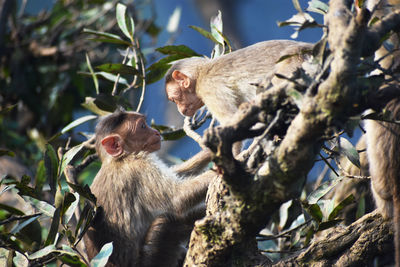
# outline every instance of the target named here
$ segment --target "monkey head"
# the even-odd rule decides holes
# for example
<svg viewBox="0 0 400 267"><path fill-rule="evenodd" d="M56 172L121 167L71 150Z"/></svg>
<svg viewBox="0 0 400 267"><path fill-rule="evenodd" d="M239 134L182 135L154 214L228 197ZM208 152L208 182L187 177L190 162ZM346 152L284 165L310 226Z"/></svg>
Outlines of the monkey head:
<svg viewBox="0 0 400 267"><path fill-rule="evenodd" d="M197 96L196 92L195 87L196 82L188 76L178 70L174 70L171 75L172 79L166 83L166 92L168 100L175 103L180 113L185 116L193 116L197 110L203 106L204 104L201 99Z"/></svg>
<svg viewBox="0 0 400 267"><path fill-rule="evenodd" d="M105 151L109 155L115 158L133 153L137 153L141 151L152 152L159 150L161 145L161 137L159 132L147 125L145 116L139 113L131 112L119 111L108 116L100 122L96 129L96 133L99 144Z"/></svg>

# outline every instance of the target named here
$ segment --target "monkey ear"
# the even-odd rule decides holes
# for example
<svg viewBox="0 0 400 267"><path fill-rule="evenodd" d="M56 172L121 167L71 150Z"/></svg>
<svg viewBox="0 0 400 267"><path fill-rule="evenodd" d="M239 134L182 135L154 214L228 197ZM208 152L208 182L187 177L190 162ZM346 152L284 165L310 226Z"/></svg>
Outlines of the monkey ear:
<svg viewBox="0 0 400 267"><path fill-rule="evenodd" d="M189 77L183 73L177 70L174 70L172 73L172 77L181 87L185 88L189 88L191 82Z"/></svg>
<svg viewBox="0 0 400 267"><path fill-rule="evenodd" d="M107 153L113 157L117 157L121 155L123 153L123 149L121 143L121 139L119 135L110 135L102 139L101 143Z"/></svg>

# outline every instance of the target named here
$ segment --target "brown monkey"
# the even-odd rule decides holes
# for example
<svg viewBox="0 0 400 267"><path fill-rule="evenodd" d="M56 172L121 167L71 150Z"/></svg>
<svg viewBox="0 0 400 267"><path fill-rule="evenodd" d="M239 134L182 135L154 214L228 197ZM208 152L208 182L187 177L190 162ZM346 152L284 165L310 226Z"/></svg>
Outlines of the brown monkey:
<svg viewBox="0 0 400 267"><path fill-rule="evenodd" d="M181 179L176 172L164 165L152 152L157 151L160 147L161 140L158 132L148 126L144 116L135 112L118 111L101 119L96 128L96 150L103 163L90 188L96 197L100 212L96 216L85 237L87 252L90 259L96 255L104 244L112 241L114 249L107 266L177 266L182 257L184 250L181 243L187 240L193 227L194 221L205 215L204 201L209 182L215 175L210 171L191 179ZM197 165L204 165L200 160ZM187 163L183 171L187 171Z"/></svg>
<svg viewBox="0 0 400 267"><path fill-rule="evenodd" d="M187 116L192 116L201 106L206 105L208 109L221 124L224 126L231 117L237 110L240 104L251 100L256 97L258 87L256 85L263 81L267 81L277 85L281 80L274 76L277 73L282 74L289 77L304 61L312 49L312 44L287 40L274 40L270 41L264 41L213 59L201 58L197 57L180 60L173 64L166 75L166 92L168 99L176 104L180 113ZM278 63L277 62L281 57L290 55L290 57Z"/></svg>
<svg viewBox="0 0 400 267"><path fill-rule="evenodd" d="M385 218L393 218L395 231L394 239L396 249L395 256L396 266L400 267L400 153L400 126L397 124L371 120L367 120L365 124L366 132L367 152L369 164L369 170L371 177L372 192L378 209ZM393 72L398 81L400 77L400 53L398 50L391 53L382 46L375 54L375 59L381 59L380 64L382 68ZM400 0L386 0L382 1L372 0L367 2L367 6L371 8L379 2L378 10L372 15L380 17L400 9ZM392 120L400 121L400 99L399 98L391 100L384 108L384 109L390 112ZM392 34L390 40L396 49L400 48L399 40L400 36L399 32ZM398 87L400 82L394 82Z"/></svg>

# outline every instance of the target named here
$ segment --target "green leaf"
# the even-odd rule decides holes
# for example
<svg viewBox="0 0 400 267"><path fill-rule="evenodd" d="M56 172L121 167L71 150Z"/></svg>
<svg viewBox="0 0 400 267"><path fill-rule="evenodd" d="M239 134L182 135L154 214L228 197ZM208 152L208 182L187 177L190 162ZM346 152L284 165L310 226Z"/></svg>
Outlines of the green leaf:
<svg viewBox="0 0 400 267"><path fill-rule="evenodd" d="M0 196L5 192L15 187L15 183L14 185L8 185L4 187L3 188L0 192Z"/></svg>
<svg viewBox="0 0 400 267"><path fill-rule="evenodd" d="M331 228L335 226L339 223L343 221L342 219L336 219L338 220L334 220L323 222L318 225L318 230L316 231L321 231Z"/></svg>
<svg viewBox="0 0 400 267"><path fill-rule="evenodd" d="M131 32L129 31L127 26L126 23L126 6L120 3L118 3L116 7L116 16L118 24L118 25L121 30L125 35L127 37L130 39L133 39L134 25L132 18L130 18L131 28Z"/></svg>
<svg viewBox="0 0 400 267"><path fill-rule="evenodd" d="M18 106L18 104L15 104L8 106L5 108L0 109L0 115L5 115L12 111L14 108Z"/></svg>
<svg viewBox="0 0 400 267"><path fill-rule="evenodd" d="M184 45L168 45L170 46L166 46L158 48L155 50L163 54L170 55L179 55L183 58L196 56L200 57L201 55L195 52L195 51L188 47Z"/></svg>
<svg viewBox="0 0 400 267"><path fill-rule="evenodd" d="M307 11L318 13L322 15L326 15L329 9L329 6L325 3L321 1L317 0L313 0L308 2L308 6Z"/></svg>
<svg viewBox="0 0 400 267"><path fill-rule="evenodd" d="M287 221L288 217L288 213L289 209L292 205L293 200L291 200L282 204L279 210L279 219L280 217L279 225L280 229L283 229Z"/></svg>
<svg viewBox="0 0 400 267"><path fill-rule="evenodd" d="M0 203L0 210L4 210L14 215L21 216L26 215L22 211L16 208Z"/></svg>
<svg viewBox="0 0 400 267"><path fill-rule="evenodd" d="M0 157L2 156L6 156L15 157L15 153L9 150L4 149L0 149Z"/></svg>
<svg viewBox="0 0 400 267"><path fill-rule="evenodd" d="M182 138L186 136L186 133L181 129L179 130L178 130L170 132L165 132L161 133L162 136L164 141L168 141L177 140Z"/></svg>
<svg viewBox="0 0 400 267"><path fill-rule="evenodd" d="M55 207L48 203L47 202L38 200L28 196L23 196L24 200L31 204L34 207L38 210L45 215L49 217L54 217Z"/></svg>
<svg viewBox="0 0 400 267"><path fill-rule="evenodd" d="M76 127L88 121L98 118L98 116L94 115L88 115L79 118L69 124L62 129L61 132L63 134Z"/></svg>
<svg viewBox="0 0 400 267"><path fill-rule="evenodd" d="M88 29L83 29L83 33L93 34L99 37L103 37L108 39L112 39L113 40L118 41L122 44L124 44L129 46L132 45L128 42L124 40L117 35L104 32L96 31Z"/></svg>
<svg viewBox="0 0 400 267"><path fill-rule="evenodd" d="M60 173L63 173L65 168L73 159L78 152L83 148L83 144L80 144L73 147L64 154L61 163L61 168Z"/></svg>
<svg viewBox="0 0 400 267"><path fill-rule="evenodd" d="M58 160L57 155L54 149L50 144L46 144L46 148L44 158L44 165L45 165L47 181L48 181L52 192L55 192L57 182L58 174Z"/></svg>
<svg viewBox="0 0 400 267"><path fill-rule="evenodd" d="M92 221L95 215L96 211L90 203L85 203L85 205L80 215L80 216L79 220L75 229L75 235L76 237L77 235L79 240L86 232L86 231L91 224ZM81 228L82 224L84 226ZM78 236L78 232L79 232L79 236Z"/></svg>
<svg viewBox="0 0 400 267"><path fill-rule="evenodd" d="M124 40L120 40L111 38L89 38L90 41L95 41L103 43L109 43L122 45L127 46L131 46L131 43L128 42Z"/></svg>
<svg viewBox="0 0 400 267"><path fill-rule="evenodd" d="M344 154L350 161L352 163L359 168L361 168L359 155L357 150L346 138L340 137L339 141L340 143L340 152Z"/></svg>
<svg viewBox="0 0 400 267"><path fill-rule="evenodd" d="M219 44L224 45L224 39L221 33L223 32L223 26L221 10L220 12L219 9L217 15L211 18L210 23L211 34L214 38Z"/></svg>
<svg viewBox="0 0 400 267"><path fill-rule="evenodd" d="M112 112L105 110L101 109L96 103L96 99L92 97L86 97L85 99L85 103L80 104L87 109L100 116L108 115L108 114L112 113Z"/></svg>
<svg viewBox="0 0 400 267"><path fill-rule="evenodd" d="M110 243L105 244L97 255L91 260L90 265L93 267L103 267L107 264L108 260L108 259L112 253L113 249L113 245L111 241Z"/></svg>
<svg viewBox="0 0 400 267"><path fill-rule="evenodd" d="M314 204L316 203L324 196L334 187L344 178L340 176L339 177L335 177L332 179L328 181L323 183L315 190L308 195L307 200L309 204Z"/></svg>
<svg viewBox="0 0 400 267"><path fill-rule="evenodd" d="M29 258L27 259L32 260L44 257L58 250L57 249L55 246L56 245L51 244L32 254L27 257Z"/></svg>
<svg viewBox="0 0 400 267"><path fill-rule="evenodd" d="M87 65L93 80L95 88L97 94L99 94L99 86L97 77L94 72L91 64L90 61L88 54L86 52L86 59Z"/></svg>
<svg viewBox="0 0 400 267"><path fill-rule="evenodd" d="M204 29L203 29L200 27L194 26L193 25L189 26L189 27L195 30L208 39L209 39L215 43L218 44L220 43L215 39L211 33Z"/></svg>
<svg viewBox="0 0 400 267"><path fill-rule="evenodd" d="M140 75L140 72L131 66L119 63L107 63L96 67L96 69L106 72L112 73L115 74L123 74L136 75Z"/></svg>
<svg viewBox="0 0 400 267"><path fill-rule="evenodd" d="M354 203L355 198L354 197L351 193L350 195L340 202L333 210L329 215L328 220L332 220L336 218L340 212L341 211L346 207L351 204Z"/></svg>
<svg viewBox="0 0 400 267"><path fill-rule="evenodd" d="M20 183L21 185L25 185L25 186L29 184L31 180L31 177L27 176L29 175L24 175L21 177L21 181Z"/></svg>
<svg viewBox="0 0 400 267"><path fill-rule="evenodd" d="M88 185L86 184L83 186L67 182L68 185L76 192L82 197L83 197L89 200L95 204L96 202L96 198L92 193Z"/></svg>
<svg viewBox="0 0 400 267"><path fill-rule="evenodd" d="M14 235L29 224L31 223L41 216L41 214L37 214L39 215L31 215L33 216L23 221L22 224L20 221L10 232L10 234Z"/></svg>
<svg viewBox="0 0 400 267"><path fill-rule="evenodd" d="M54 244L54 242L58 232L58 229L60 221L61 208L59 206L55 211L53 216L52 221L49 232L47 238L45 242L45 245L48 246L52 244Z"/></svg>
<svg viewBox="0 0 400 267"><path fill-rule="evenodd" d="M78 255L73 256L69 254L62 254L62 255L57 257L58 259L68 266L81 267L87 267L87 265L83 262L80 259ZM60 253L63 253L63 251L60 251Z"/></svg>
<svg viewBox="0 0 400 267"><path fill-rule="evenodd" d="M360 197L359 202L357 208L356 215L356 219L358 219L365 215L366 211L365 195L364 194Z"/></svg>
<svg viewBox="0 0 400 267"><path fill-rule="evenodd" d="M46 181L46 170L44 160L41 160L38 165L35 177L35 190L37 193L41 193L44 185Z"/></svg>
<svg viewBox="0 0 400 267"><path fill-rule="evenodd" d="M322 222L323 216L323 214L318 204L311 204L307 209L310 214L318 223Z"/></svg>
<svg viewBox="0 0 400 267"><path fill-rule="evenodd" d="M63 210L65 210L63 214L63 223L66 224L68 223L74 214L75 211L79 203L79 193L72 193L74 194L69 194L75 197L72 203L68 203L66 197L65 199L65 203L63 207ZM69 207L67 207L67 204L69 204ZM72 201L72 198L71 199Z"/></svg>
<svg viewBox="0 0 400 267"><path fill-rule="evenodd" d="M109 73L105 72L101 71L103 72L96 72L96 75L103 77L106 80L110 81L114 83L117 81L118 81L118 83L126 86L130 86L129 85L128 81L124 78L123 77L119 77L116 75Z"/></svg>
<svg viewBox="0 0 400 267"><path fill-rule="evenodd" d="M29 262L27 258L21 253L17 251L16 250L16 254L14 258L13 259L13 263L15 266L22 267L27 267L29 266Z"/></svg>

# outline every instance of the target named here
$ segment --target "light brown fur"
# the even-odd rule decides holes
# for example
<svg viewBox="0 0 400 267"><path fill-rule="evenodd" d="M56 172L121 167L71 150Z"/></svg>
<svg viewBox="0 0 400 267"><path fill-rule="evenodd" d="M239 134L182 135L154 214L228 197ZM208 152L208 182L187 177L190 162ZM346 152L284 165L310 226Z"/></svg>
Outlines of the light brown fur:
<svg viewBox="0 0 400 267"><path fill-rule="evenodd" d="M145 151L125 153L121 156L115 157L110 156L100 145L97 152L102 155L102 165L91 186L91 190L96 197L99 211L95 218L84 239L88 255L91 260L105 243L113 241L113 252L106 266L175 266L182 257L181 243L187 239L195 221L205 215L204 200L209 182L215 175L212 171L208 171L196 177L184 179L158 159L155 155ZM204 167L204 162L198 162L200 167ZM119 129L132 129L125 126ZM196 163L190 163L191 166L196 167ZM180 170L187 171L187 167ZM105 136L97 137L101 139Z"/></svg>

